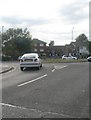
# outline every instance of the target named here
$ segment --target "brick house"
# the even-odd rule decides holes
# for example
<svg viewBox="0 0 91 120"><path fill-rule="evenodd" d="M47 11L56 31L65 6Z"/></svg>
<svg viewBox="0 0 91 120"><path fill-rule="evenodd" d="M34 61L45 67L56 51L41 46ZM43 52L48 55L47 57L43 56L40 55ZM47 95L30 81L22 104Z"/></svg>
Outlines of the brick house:
<svg viewBox="0 0 91 120"><path fill-rule="evenodd" d="M71 55L76 56L77 52L76 42L71 42L70 44L66 44L65 47L64 52L65 50L65 55Z"/></svg>
<svg viewBox="0 0 91 120"><path fill-rule="evenodd" d="M64 48L66 47L62 46L47 46L47 48L46 53L47 57L62 57L63 54L64 56Z"/></svg>
<svg viewBox="0 0 91 120"><path fill-rule="evenodd" d="M89 53L86 47L86 45L82 44L83 43L79 44L76 42L71 42L70 44L66 45L65 46L65 50L64 48L65 54L66 55L70 55L77 56L79 58L83 57L84 55L84 57L88 56Z"/></svg>
<svg viewBox="0 0 91 120"><path fill-rule="evenodd" d="M72 42L69 44L64 45L66 46L48 46L45 44L47 43L41 40L37 39L34 38L32 41L32 48L31 52L37 53L41 56L52 57L57 58L58 57L62 57L62 55L69 55L78 56L81 54L79 53L85 52L83 53L87 52L85 53L89 52L85 49L85 47L80 45L78 46L76 42Z"/></svg>
<svg viewBox="0 0 91 120"><path fill-rule="evenodd" d="M37 53L41 56L44 55L46 55L46 42L42 41L43 40L35 39L35 37L32 41L32 52Z"/></svg>
<svg viewBox="0 0 91 120"><path fill-rule="evenodd" d="M37 39L34 38L32 41L32 48L31 52L37 53L41 56L52 57L61 57L64 53L64 48L66 47L62 46L46 46L46 42L45 42L41 40Z"/></svg>

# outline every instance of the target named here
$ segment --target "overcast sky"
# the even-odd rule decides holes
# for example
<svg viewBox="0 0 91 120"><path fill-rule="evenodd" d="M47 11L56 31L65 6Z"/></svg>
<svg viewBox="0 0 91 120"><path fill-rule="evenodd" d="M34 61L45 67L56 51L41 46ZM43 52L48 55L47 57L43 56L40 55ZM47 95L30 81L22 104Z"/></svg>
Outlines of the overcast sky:
<svg viewBox="0 0 91 120"><path fill-rule="evenodd" d="M69 44L72 40L72 30L73 32L73 41L79 35L83 33L88 37L89 35L89 1L91 0L0 0L0 27L1 25L0 31L4 25L4 30L5 30L9 28L25 28L27 27L30 32L32 36L32 38L37 38L44 41L48 43L52 40L54 40L56 46L57 45L62 45Z"/></svg>

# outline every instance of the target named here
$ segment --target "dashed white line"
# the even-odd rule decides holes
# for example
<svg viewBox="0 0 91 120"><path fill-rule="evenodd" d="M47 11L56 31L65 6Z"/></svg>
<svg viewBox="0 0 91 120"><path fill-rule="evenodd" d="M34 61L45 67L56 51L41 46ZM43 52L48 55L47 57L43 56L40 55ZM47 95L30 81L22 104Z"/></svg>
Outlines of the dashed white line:
<svg viewBox="0 0 91 120"><path fill-rule="evenodd" d="M47 74L46 74L42 76L41 76L30 81L26 82L23 83L18 85L18 87L20 87L30 83L34 82L47 76Z"/></svg>
<svg viewBox="0 0 91 120"><path fill-rule="evenodd" d="M64 65L66 66L55 66L55 69L61 69L67 67L69 65Z"/></svg>
<svg viewBox="0 0 91 120"><path fill-rule="evenodd" d="M51 71L54 72L56 70L54 69Z"/></svg>
<svg viewBox="0 0 91 120"><path fill-rule="evenodd" d="M67 65L63 66L55 66L53 63L54 67L54 70L53 68L51 72L54 72L55 70L59 70L63 68L67 67Z"/></svg>

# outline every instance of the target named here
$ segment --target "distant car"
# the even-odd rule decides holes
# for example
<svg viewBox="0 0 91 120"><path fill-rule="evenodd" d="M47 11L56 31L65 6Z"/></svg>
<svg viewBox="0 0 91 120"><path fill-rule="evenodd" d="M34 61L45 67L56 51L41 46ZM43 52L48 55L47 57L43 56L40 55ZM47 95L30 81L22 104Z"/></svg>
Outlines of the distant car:
<svg viewBox="0 0 91 120"><path fill-rule="evenodd" d="M20 62L20 68L22 72L24 69L25 68L31 68L35 67L39 69L38 70L42 67L42 60L40 59L38 54L36 53L27 53L29 54L25 54L21 57Z"/></svg>
<svg viewBox="0 0 91 120"><path fill-rule="evenodd" d="M69 56L63 55L62 58L63 60L67 59L65 60L77 60L77 57L71 56Z"/></svg>
<svg viewBox="0 0 91 120"><path fill-rule="evenodd" d="M87 59L90 63L91 61L91 57L90 55Z"/></svg>
<svg viewBox="0 0 91 120"><path fill-rule="evenodd" d="M21 60L21 56L19 56L18 58L19 62Z"/></svg>

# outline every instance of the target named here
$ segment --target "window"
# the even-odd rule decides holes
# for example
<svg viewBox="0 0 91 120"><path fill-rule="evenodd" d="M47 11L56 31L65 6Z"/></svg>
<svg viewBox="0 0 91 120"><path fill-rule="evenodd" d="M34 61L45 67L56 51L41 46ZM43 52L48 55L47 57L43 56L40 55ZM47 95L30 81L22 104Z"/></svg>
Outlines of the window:
<svg viewBox="0 0 91 120"><path fill-rule="evenodd" d="M37 49L34 49L34 52L37 52Z"/></svg>
<svg viewBox="0 0 91 120"><path fill-rule="evenodd" d="M44 49L40 49L40 52L44 52Z"/></svg>
<svg viewBox="0 0 91 120"><path fill-rule="evenodd" d="M37 46L36 42L34 45L35 46Z"/></svg>
<svg viewBox="0 0 91 120"><path fill-rule="evenodd" d="M42 44L41 42L40 46L44 46L43 42Z"/></svg>

